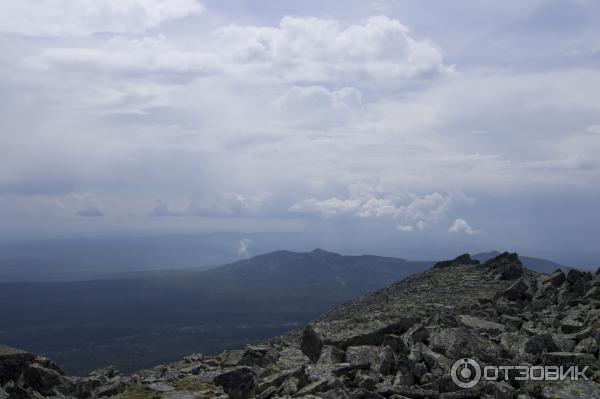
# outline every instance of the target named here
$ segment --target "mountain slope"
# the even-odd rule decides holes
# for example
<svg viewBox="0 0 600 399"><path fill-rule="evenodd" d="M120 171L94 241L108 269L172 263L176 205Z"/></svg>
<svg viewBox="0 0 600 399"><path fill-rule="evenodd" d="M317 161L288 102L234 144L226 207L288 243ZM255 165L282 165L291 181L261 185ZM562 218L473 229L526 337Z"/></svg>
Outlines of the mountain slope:
<svg viewBox="0 0 600 399"><path fill-rule="evenodd" d="M121 375L113 369L99 370L82 379L69 379L48 361L8 348L0 348L0 370L5 357L20 365L12 368L7 386L11 394L15 389L48 397L59 392L69 398L76 395L116 397L126 399L147 397L168 398L291 398L441 398L597 399L600 395L600 365L598 347L600 336L600 274L573 270L545 275L524 268L516 254L503 253L482 265L457 263L466 256L400 281L388 287L338 306L304 327L257 345L225 352L217 356L191 355L181 361L129 375ZM519 380L510 376L506 381L501 368L495 379L478 379L477 369L484 365L509 367L529 365L542 366L585 366L586 379L558 381ZM40 379L32 378L32 374L55 377ZM453 374L454 364L460 372Z"/></svg>
<svg viewBox="0 0 600 399"><path fill-rule="evenodd" d="M190 351L217 352L224 349L262 340L310 320L330 307L370 291L376 290L428 266L429 262L411 262L400 259L371 256L344 256L320 250L307 253L278 251L202 272L166 273L159 278L134 278L61 283L0 283L0 303L2 307L2 327L0 331L0 342L50 356L71 372L79 373L108 364L114 364L128 371L175 359Z"/></svg>

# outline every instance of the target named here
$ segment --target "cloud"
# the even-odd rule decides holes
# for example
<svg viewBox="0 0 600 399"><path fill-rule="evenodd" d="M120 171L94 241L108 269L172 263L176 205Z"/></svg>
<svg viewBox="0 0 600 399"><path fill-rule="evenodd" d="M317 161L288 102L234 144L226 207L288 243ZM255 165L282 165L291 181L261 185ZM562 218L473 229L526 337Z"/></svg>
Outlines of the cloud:
<svg viewBox="0 0 600 399"><path fill-rule="evenodd" d="M182 213L176 212L174 212L169 209L169 203L165 201L159 200L157 205L149 214L150 217L165 217L182 216Z"/></svg>
<svg viewBox="0 0 600 399"><path fill-rule="evenodd" d="M86 217L94 218L99 217L104 217L105 215L103 211L99 208L94 206L88 206L88 207L84 209L77 212L79 216Z"/></svg>
<svg viewBox="0 0 600 399"><path fill-rule="evenodd" d="M399 225L398 224L397 229L404 232L410 232L414 230L414 227L410 225Z"/></svg>
<svg viewBox="0 0 600 399"><path fill-rule="evenodd" d="M472 199L459 192L446 195L435 192L420 196L412 193L406 194L391 193L385 192L378 188L362 183L350 185L348 189L349 198L343 199L334 197L323 200L312 198L305 199L295 203L288 209L293 212L318 212L325 218L347 215L365 219L372 218L387 218L404 221L396 227L402 231L412 231L415 227L421 230L444 219L454 204L462 202L472 203Z"/></svg>
<svg viewBox="0 0 600 399"><path fill-rule="evenodd" d="M286 124L304 127L320 128L347 123L363 111L362 96L361 92L354 87L344 87L338 90L331 91L321 86L293 86L274 102L274 110Z"/></svg>
<svg viewBox="0 0 600 399"><path fill-rule="evenodd" d="M198 1L194 0L22 0L14 2L0 2L0 32L9 33L14 33L27 36L81 36L96 33L141 33L158 26L166 20L184 17L202 12L204 8Z"/></svg>
<svg viewBox="0 0 600 399"><path fill-rule="evenodd" d="M477 234L481 234L481 230L476 230L472 228L468 222L463 219L459 218L454 221L454 222L452 226L450 227L448 231L452 233L463 233L471 235Z"/></svg>
<svg viewBox="0 0 600 399"><path fill-rule="evenodd" d="M452 67L444 65L440 51L428 40L417 40L410 36L407 28L397 20L382 16L370 18L360 24L343 24L337 20L301 17L284 17L278 27L264 27L232 25L218 29L215 33L214 45L221 49L223 56L233 64L244 65L248 68L279 73L286 80L296 82L351 82L376 83L397 86L409 80L439 76L451 72Z"/></svg>
<svg viewBox="0 0 600 399"><path fill-rule="evenodd" d="M233 192L206 198L201 200L193 201L189 206L185 214L198 216L205 215L237 216L250 215L258 215L266 209L264 209L272 195L266 192L254 194L242 194Z"/></svg>
<svg viewBox="0 0 600 399"><path fill-rule="evenodd" d="M249 247L252 242L252 240L247 238L244 238L239 240L236 248L236 252L238 256L243 257L249 257L250 255L249 251Z"/></svg>
<svg viewBox="0 0 600 399"><path fill-rule="evenodd" d="M127 76L143 74L175 74L181 76L196 76L212 74L218 71L220 61L216 55L210 52L192 51L181 48L163 36L153 37L134 38L124 37L114 37L99 46L91 47L52 47L43 49L37 56L25 59L24 64L27 68L37 71L63 70L75 73L82 71L108 75L122 75Z"/></svg>
<svg viewBox="0 0 600 399"><path fill-rule="evenodd" d="M201 40L195 45L181 46L160 36L137 39L117 37L98 47L57 47L44 49L35 57L30 57L26 63L28 67L41 70L53 70L85 68L101 73L145 73L168 72L196 76L208 74L227 76L234 79L245 79L249 76L255 76L259 79L308 85L361 86L371 88L387 89L451 74L453 67L444 64L440 51L429 41L412 39L407 28L398 21L383 16L370 18L362 23L348 25L336 20L314 18L284 17L278 27L231 25L217 28L208 39ZM357 101L356 92L343 89L331 94L337 102Z"/></svg>

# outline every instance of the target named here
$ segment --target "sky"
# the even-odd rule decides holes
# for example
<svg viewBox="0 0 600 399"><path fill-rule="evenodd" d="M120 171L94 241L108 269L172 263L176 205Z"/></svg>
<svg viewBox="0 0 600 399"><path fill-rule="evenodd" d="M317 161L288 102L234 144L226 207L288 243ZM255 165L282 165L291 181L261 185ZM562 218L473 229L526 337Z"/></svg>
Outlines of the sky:
<svg viewBox="0 0 600 399"><path fill-rule="evenodd" d="M0 5L0 240L217 232L239 233L242 254L253 245L243 234L296 232L368 252L384 246L424 259L429 249L451 253L504 248L588 265L600 264L600 67L600 3L592 0L554 1L520 0L493 1L259 0L21 0Z"/></svg>

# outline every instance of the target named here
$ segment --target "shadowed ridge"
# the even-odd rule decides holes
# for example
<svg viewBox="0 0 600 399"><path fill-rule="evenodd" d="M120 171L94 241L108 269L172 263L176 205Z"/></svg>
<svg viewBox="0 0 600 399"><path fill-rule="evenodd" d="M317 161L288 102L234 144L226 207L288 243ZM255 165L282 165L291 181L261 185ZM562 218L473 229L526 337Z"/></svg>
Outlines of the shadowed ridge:
<svg viewBox="0 0 600 399"><path fill-rule="evenodd" d="M434 269L448 267L452 266L469 265L478 265L480 262L471 258L470 254L463 254L451 260L440 261L433 266Z"/></svg>

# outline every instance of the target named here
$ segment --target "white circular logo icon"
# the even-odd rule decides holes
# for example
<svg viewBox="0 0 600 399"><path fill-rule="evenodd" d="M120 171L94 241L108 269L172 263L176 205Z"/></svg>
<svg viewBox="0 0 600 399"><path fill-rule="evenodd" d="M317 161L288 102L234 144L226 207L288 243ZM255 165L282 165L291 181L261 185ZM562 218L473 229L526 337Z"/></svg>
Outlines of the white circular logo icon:
<svg viewBox="0 0 600 399"><path fill-rule="evenodd" d="M453 364L451 371L451 377L453 381L458 387L466 389L472 388L478 384L482 375L481 368L476 360L465 358L457 361Z"/></svg>

